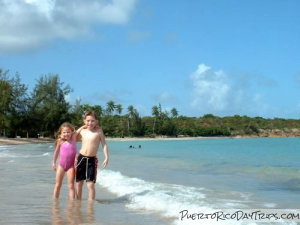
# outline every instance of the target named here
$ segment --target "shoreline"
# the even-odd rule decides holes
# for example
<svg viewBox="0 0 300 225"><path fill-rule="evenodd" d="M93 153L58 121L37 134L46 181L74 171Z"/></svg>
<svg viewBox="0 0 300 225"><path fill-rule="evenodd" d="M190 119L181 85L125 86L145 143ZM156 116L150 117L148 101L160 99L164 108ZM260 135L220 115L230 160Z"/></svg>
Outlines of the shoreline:
<svg viewBox="0 0 300 225"><path fill-rule="evenodd" d="M0 146L9 145L14 145L29 144L33 144L50 143L54 143L55 139L49 138L10 138L0 137Z"/></svg>
<svg viewBox="0 0 300 225"><path fill-rule="evenodd" d="M125 142L134 141L163 141L184 140L189 140L210 139L229 139L250 138L275 138L296 137L300 137L298 136L247 136L243 136L239 135L237 136L217 136L203 137L205 136L199 137L166 137L162 136L154 137L123 137L125 138L117 137L106 137L107 142L108 141L127 141ZM11 145L32 144L53 143L55 142L55 139L49 138L10 138L0 137L0 146Z"/></svg>

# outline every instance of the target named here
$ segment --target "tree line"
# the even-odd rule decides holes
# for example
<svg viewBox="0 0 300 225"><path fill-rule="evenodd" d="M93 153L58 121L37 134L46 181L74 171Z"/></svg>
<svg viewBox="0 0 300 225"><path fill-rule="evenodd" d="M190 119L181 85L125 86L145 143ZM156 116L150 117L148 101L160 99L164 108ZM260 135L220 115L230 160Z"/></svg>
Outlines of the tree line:
<svg viewBox="0 0 300 225"><path fill-rule="evenodd" d="M83 104L78 100L72 105L66 100L66 96L72 92L72 88L68 85L60 81L59 75L53 74L41 75L37 80L33 89L30 93L27 86L22 83L18 73L12 75L6 70L0 69L0 136L11 137L21 136L22 137L54 137L59 126L64 122L69 121L77 127L82 126L82 115L88 110L94 110L99 118L102 127L106 136L115 137L136 137L175 136L215 136L258 135L262 129L285 129L300 128L300 120L286 119L277 118L273 119L265 119L261 117L252 117L236 115L225 117L220 117L209 114L204 115L200 117L188 117L179 114L177 109L173 108L169 111L163 110L161 104L154 105L151 112L151 116L141 116L136 108L132 104L125 108L111 100L101 105L95 105Z"/></svg>

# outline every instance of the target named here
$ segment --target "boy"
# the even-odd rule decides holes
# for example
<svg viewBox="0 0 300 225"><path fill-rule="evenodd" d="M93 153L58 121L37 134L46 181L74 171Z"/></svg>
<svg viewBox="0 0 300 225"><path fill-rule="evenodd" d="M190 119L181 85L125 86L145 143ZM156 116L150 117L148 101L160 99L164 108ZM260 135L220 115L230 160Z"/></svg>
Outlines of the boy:
<svg viewBox="0 0 300 225"><path fill-rule="evenodd" d="M97 174L97 161L98 163L97 155L98 149L101 142L105 158L102 164L103 169L107 166L109 158L108 148L105 139L102 129L98 125L98 121L96 115L94 111L88 111L84 116L83 120L85 125L85 129L82 129L79 134L82 141L82 145L78 155L75 162L76 166L76 171L77 193L77 198L80 199L82 198L82 189L84 180L88 181L87 182L88 192L88 200L95 200L95 185Z"/></svg>

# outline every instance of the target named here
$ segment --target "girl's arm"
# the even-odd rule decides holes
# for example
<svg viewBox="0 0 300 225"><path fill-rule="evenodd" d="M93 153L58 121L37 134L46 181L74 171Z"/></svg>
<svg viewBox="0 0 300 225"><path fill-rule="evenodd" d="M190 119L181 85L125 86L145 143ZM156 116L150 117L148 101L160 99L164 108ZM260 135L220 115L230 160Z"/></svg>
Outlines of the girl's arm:
<svg viewBox="0 0 300 225"><path fill-rule="evenodd" d="M56 145L55 148L54 154L53 158L52 167L55 172L56 169L56 163L60 150L61 141L59 140L58 140Z"/></svg>

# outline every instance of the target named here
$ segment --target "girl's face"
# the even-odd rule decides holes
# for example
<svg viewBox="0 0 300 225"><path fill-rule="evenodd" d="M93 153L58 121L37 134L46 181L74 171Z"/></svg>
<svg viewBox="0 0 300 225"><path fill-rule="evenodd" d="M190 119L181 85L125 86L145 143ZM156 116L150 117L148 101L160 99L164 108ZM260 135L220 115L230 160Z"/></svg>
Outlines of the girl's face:
<svg viewBox="0 0 300 225"><path fill-rule="evenodd" d="M87 129L91 130L95 128L97 124L97 120L92 116L86 116L85 120L84 118L84 123L87 127Z"/></svg>
<svg viewBox="0 0 300 225"><path fill-rule="evenodd" d="M63 127L61 131L61 138L65 140L69 141L72 135L72 130L68 127Z"/></svg>

